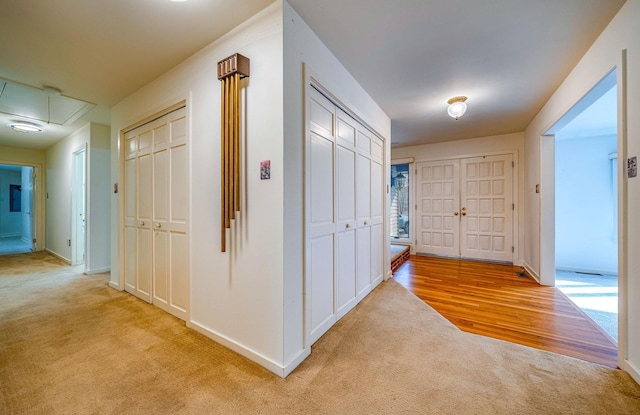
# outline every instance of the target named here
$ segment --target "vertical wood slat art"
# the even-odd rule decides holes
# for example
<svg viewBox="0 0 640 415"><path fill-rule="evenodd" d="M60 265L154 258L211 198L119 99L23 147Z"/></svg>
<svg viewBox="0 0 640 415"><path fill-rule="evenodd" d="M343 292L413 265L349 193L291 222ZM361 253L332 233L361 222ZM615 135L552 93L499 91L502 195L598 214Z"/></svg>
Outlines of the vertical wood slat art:
<svg viewBox="0 0 640 415"><path fill-rule="evenodd" d="M240 211L240 162L241 158L240 149L240 79L249 76L249 59L239 54L233 54L218 63L218 78L221 82L221 159L221 251L226 253L226 230L231 227L231 220L235 219L236 213Z"/></svg>

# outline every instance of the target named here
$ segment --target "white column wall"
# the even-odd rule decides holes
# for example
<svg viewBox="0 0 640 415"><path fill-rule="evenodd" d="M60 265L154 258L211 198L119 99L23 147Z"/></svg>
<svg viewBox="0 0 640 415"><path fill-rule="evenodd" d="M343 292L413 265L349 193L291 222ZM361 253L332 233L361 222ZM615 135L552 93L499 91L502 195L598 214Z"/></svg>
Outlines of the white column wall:
<svg viewBox="0 0 640 415"><path fill-rule="evenodd" d="M303 232L304 224L304 142L305 126L304 111L305 105L304 86L306 81L303 66L307 72L307 77L311 72L316 79L342 103L359 117L385 139L385 157L386 161L385 184L389 183L390 137L391 132L390 119L336 58L288 3L284 1L284 125L284 255L285 259L284 276L284 352L285 374L290 372L311 351L304 348L303 256L304 238ZM384 251L386 268L385 275L390 274L388 244ZM389 237L389 223L385 221L386 241ZM385 197L385 206L389 206L388 193Z"/></svg>
<svg viewBox="0 0 640 415"><path fill-rule="evenodd" d="M282 4L276 2L159 78L134 93L112 108L111 143L112 152L111 183L124 183L120 175L118 144L120 131L185 99L188 111L190 160L189 219L188 229L190 245L190 314L187 325L259 363L275 373L282 375L283 371L283 176L283 97ZM243 100L246 105L242 126L245 162L242 166L242 211L234 222L226 253L221 253L220 196L220 82L217 78L217 62L234 53L239 53L251 59L250 78L243 82ZM119 199L123 194L111 194L112 247L111 286L123 289L123 275L120 267L119 234L120 230ZM260 163L264 160L271 160L271 180L260 180Z"/></svg>
<svg viewBox="0 0 640 415"><path fill-rule="evenodd" d="M553 224L545 223L553 218L541 217L541 196L545 191L544 186L539 194L535 194L535 187L541 180L542 172L553 167L551 161L541 156L541 146L545 143L540 137L613 68L617 66L619 104L624 104L622 97L626 96L626 108L620 105L619 128L618 155L622 165L628 156L640 155L640 117L635 116L640 112L640 24L640 0L628 0L603 32L525 130L525 202L526 203L524 261L535 272L545 271L548 267L541 268L541 255L547 227L553 229ZM619 209L620 257L621 326L619 344L620 349L619 364L640 382L640 256L636 255L640 248L640 216L633 214L640 209L640 178L626 179L626 175L619 178L620 205ZM623 82L622 50L626 50L626 86ZM543 274L539 276L543 283L550 277Z"/></svg>

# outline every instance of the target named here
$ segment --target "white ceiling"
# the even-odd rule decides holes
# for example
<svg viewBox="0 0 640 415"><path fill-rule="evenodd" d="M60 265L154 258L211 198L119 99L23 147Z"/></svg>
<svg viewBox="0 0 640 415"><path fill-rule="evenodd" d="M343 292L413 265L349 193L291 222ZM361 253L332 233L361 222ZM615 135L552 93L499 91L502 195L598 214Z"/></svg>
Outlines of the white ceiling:
<svg viewBox="0 0 640 415"><path fill-rule="evenodd" d="M288 0L296 10L392 119L392 142L402 145L450 140L522 131L622 5L625 0L401 0ZM5 3L0 17L0 78L39 88L50 86L60 89L63 95L96 104L95 108L70 126L53 126L46 134L15 134L0 117L0 144L34 148L46 148L88 121L108 124L110 107L219 37L269 4L273 0L190 0L184 3L173 3L166 0L22 0ZM468 95L468 112L457 122L446 115L446 100L457 95Z"/></svg>

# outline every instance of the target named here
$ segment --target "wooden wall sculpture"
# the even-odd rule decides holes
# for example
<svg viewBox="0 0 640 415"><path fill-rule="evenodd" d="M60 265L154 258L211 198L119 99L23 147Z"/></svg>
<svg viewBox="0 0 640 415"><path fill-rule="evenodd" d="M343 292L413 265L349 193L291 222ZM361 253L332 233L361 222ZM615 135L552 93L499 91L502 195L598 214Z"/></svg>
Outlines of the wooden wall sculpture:
<svg viewBox="0 0 640 415"><path fill-rule="evenodd" d="M240 162L241 158L240 149L240 79L249 76L250 60L239 54L233 54L218 63L218 79L222 82L221 87L221 189L221 251L226 253L226 231L231 225L231 220L235 219L236 213L240 211Z"/></svg>

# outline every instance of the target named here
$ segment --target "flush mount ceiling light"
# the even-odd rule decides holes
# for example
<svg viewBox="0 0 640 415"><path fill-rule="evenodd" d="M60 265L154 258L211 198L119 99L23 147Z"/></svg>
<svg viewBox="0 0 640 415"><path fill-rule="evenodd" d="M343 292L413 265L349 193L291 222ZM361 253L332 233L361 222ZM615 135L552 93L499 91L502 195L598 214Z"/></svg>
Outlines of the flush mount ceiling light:
<svg viewBox="0 0 640 415"><path fill-rule="evenodd" d="M453 118L457 120L466 112L467 106L465 102L468 98L465 96L458 96L448 100L449 106L447 111L449 115Z"/></svg>
<svg viewBox="0 0 640 415"><path fill-rule="evenodd" d="M21 121L10 122L9 127L13 129L14 131L23 133L34 132L42 132L43 130L41 127L36 124L22 121Z"/></svg>

